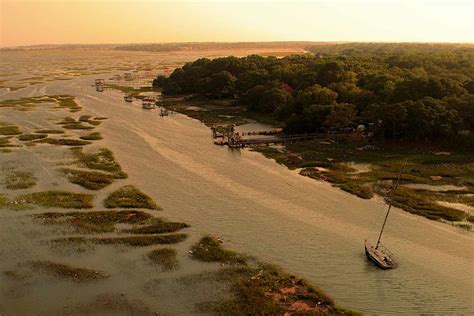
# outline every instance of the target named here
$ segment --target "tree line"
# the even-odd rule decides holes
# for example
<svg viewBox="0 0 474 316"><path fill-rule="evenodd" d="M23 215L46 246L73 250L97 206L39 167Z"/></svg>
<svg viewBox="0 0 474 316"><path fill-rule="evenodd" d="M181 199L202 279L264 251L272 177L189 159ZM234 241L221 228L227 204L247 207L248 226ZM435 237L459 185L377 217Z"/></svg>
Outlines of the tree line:
<svg viewBox="0 0 474 316"><path fill-rule="evenodd" d="M153 81L153 85L162 88L163 95L195 95L211 99L234 98L249 111L271 114L284 124L286 133L307 133L354 128L361 124L372 127L375 133L380 137L405 140L428 140L433 141L455 137L473 138L474 130L474 46L462 45L384 44L343 44L314 46L308 48L312 53L281 58L252 55L243 58L229 57L212 59L202 58L176 69L169 77L159 76Z"/></svg>

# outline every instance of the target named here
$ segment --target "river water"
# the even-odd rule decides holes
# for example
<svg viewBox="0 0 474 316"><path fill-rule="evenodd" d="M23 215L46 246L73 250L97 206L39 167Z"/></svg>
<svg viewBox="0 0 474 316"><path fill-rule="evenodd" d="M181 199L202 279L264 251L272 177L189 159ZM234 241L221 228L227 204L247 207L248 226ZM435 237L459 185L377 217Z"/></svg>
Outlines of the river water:
<svg viewBox="0 0 474 316"><path fill-rule="evenodd" d="M387 226L383 242L396 256L399 268L388 271L379 270L367 261L364 254L364 239L368 236L375 238L382 221L385 209L380 201L360 199L331 186L299 175L257 153L246 150L232 150L212 144L209 129L199 122L179 114L160 118L158 111L142 110L139 102L126 103L118 91L95 92L91 75L72 80L52 82L38 88L24 89L16 95L61 94L73 94L84 108L82 113L108 117L100 129L105 139L104 145L113 151L129 176L142 190L150 194L166 211L167 219L188 222L200 233L221 235L226 241L229 247L281 266L292 273L298 274L318 285L341 305L370 314L438 314L474 314L474 251L473 234L394 209Z"/></svg>

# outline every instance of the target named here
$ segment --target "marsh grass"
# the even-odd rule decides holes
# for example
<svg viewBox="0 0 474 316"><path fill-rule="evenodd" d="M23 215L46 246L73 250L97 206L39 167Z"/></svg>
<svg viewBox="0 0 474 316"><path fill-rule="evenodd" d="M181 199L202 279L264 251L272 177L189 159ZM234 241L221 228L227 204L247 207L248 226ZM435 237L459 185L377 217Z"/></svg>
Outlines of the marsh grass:
<svg viewBox="0 0 474 316"><path fill-rule="evenodd" d="M16 126L12 124L4 122L0 122L0 135L4 135L8 136L19 135L23 133L19 130L18 126Z"/></svg>
<svg viewBox="0 0 474 316"><path fill-rule="evenodd" d="M6 195L0 193L0 208L5 208L8 204L8 200L6 196Z"/></svg>
<svg viewBox="0 0 474 316"><path fill-rule="evenodd" d="M91 144L91 143L92 142L83 140L67 139L59 139L51 138L47 137L47 138L40 139L32 142L33 143L43 143L60 146L83 146Z"/></svg>
<svg viewBox="0 0 474 316"><path fill-rule="evenodd" d="M55 207L62 208L72 208L76 209L91 208L93 207L93 195L63 191L57 191L52 190L46 191L32 193L18 196L10 203L12 207L17 209L28 208L35 206L39 206L47 208Z"/></svg>
<svg viewBox="0 0 474 316"><path fill-rule="evenodd" d="M104 272L81 268L70 266L72 265L66 264L58 263L50 261L30 261L28 265L36 271L40 271L53 276L68 280L75 282L87 282L99 280L109 278Z"/></svg>
<svg viewBox="0 0 474 316"><path fill-rule="evenodd" d="M334 301L321 291L304 280L284 273L280 269L270 265L259 264L256 268L239 266L227 267L218 272L217 277L222 280L227 281L230 285L233 298L225 300L207 302L199 305L199 309L204 312L210 312L215 315L284 315L288 314L297 315L359 315L358 313L342 309L335 306Z"/></svg>
<svg viewBox="0 0 474 316"><path fill-rule="evenodd" d="M101 120L91 120L92 116L88 115L83 115L79 117L78 121L81 122L87 123L93 126L97 126L101 124Z"/></svg>
<svg viewBox="0 0 474 316"><path fill-rule="evenodd" d="M79 130L89 130L94 129L94 127L85 125L81 122L71 122L69 123L60 123L64 129Z"/></svg>
<svg viewBox="0 0 474 316"><path fill-rule="evenodd" d="M20 171L13 169L9 169L3 168L2 170L6 176L5 179L5 188L12 190L25 189L33 187L36 183L37 179L31 171Z"/></svg>
<svg viewBox="0 0 474 316"><path fill-rule="evenodd" d="M229 266L225 266L217 271L202 276L209 281L215 280L229 284L232 295L231 299L221 299L217 301L207 301L198 305L198 311L215 315L284 315L288 314L297 315L358 315L360 314L337 307L332 299L323 292L303 279L287 274L277 267L272 265L264 264L252 258L247 257L244 261L234 259L245 257L228 250L224 249L219 241L214 238L206 236L199 243L192 247L192 256L197 255L201 261L210 262L234 263Z"/></svg>
<svg viewBox="0 0 474 316"><path fill-rule="evenodd" d="M72 111L76 111L81 110L81 108L75 101L75 97L69 96L57 96L56 100L59 108L67 108L71 110Z"/></svg>
<svg viewBox="0 0 474 316"><path fill-rule="evenodd" d="M410 189L403 187L399 187L390 203L395 206L403 209L411 213L421 215L433 220L437 220L442 219L450 221L462 221L466 216L465 212L455 209L442 206L438 204L419 191Z"/></svg>
<svg viewBox="0 0 474 316"><path fill-rule="evenodd" d="M22 110L36 107L43 104L47 104L51 103L55 104L55 108L60 109L68 109L72 112L81 110L81 108L75 101L75 97L66 95L45 95L47 96L30 97L13 100L8 100L0 101L0 107L8 107L15 108L19 110ZM19 89L24 87L18 87L14 89Z"/></svg>
<svg viewBox="0 0 474 316"><path fill-rule="evenodd" d="M137 208L156 209L154 210L160 209L156 203L154 202L152 198L142 192L136 187L131 185L127 185L109 194L109 195L104 201L104 206L107 208Z"/></svg>
<svg viewBox="0 0 474 316"><path fill-rule="evenodd" d="M111 245L123 245L137 247L142 247L154 245L159 244L175 244L185 240L187 238L187 234L183 234L179 234L159 235L137 236L124 237L110 238L95 238L89 239L94 243L98 244Z"/></svg>
<svg viewBox="0 0 474 316"><path fill-rule="evenodd" d="M149 225L144 226L132 227L134 228L124 230L124 232L134 234L157 234L170 233L178 231L185 228L189 228L189 225L185 223L175 222L168 222L160 220L155 220L155 222Z"/></svg>
<svg viewBox="0 0 474 316"><path fill-rule="evenodd" d="M460 228L470 232L471 230L472 232L472 225L467 223L458 223L460 224L456 224L454 225Z"/></svg>
<svg viewBox="0 0 474 316"><path fill-rule="evenodd" d="M345 191L364 199L371 199L374 195L374 193L372 189L369 185L362 185L355 183L347 182L340 185L340 188Z"/></svg>
<svg viewBox="0 0 474 316"><path fill-rule="evenodd" d="M17 145L10 143L12 136L8 136L6 137L0 137L0 148L13 147L21 147L21 145Z"/></svg>
<svg viewBox="0 0 474 316"><path fill-rule="evenodd" d="M96 238L73 237L61 238L55 239L51 241L54 246L71 246L75 247L78 245L86 243L101 245L120 245L134 247L143 247L155 245L170 244L175 244L179 243L183 241L187 238L187 234L170 234L168 235L154 235L140 236L118 237Z"/></svg>
<svg viewBox="0 0 474 316"><path fill-rule="evenodd" d="M468 152L451 153L447 156L433 154L440 149L421 146L407 148L393 145L371 150L361 150L360 144L347 142L337 139L326 139L326 144L316 141L311 141L292 144L288 144L284 152L268 147L257 147L253 149L258 151L291 169L302 168L301 174L315 179L327 181L340 188L350 193L366 199L371 198L376 191L380 195L380 187L384 187L384 182L396 181L400 168L408 158L408 164L401 179L404 184L412 183L419 184L467 186L469 191L474 190L474 155ZM470 201L460 192L449 192L437 193L426 190L417 190L403 187L393 201L394 205L412 213L424 216L430 219L437 220L459 221L467 216L463 212L449 207L438 205L435 198L444 201L452 201L469 205ZM370 164L372 170L356 173L345 164L350 162ZM441 176L440 180L434 182L430 176ZM320 171L315 167L322 167L329 170Z"/></svg>
<svg viewBox="0 0 474 316"><path fill-rule="evenodd" d="M169 271L177 269L179 267L179 263L176 257L177 253L175 249L169 248L160 248L162 249L157 249L150 252L147 256L149 260L153 263L160 266L162 271Z"/></svg>
<svg viewBox="0 0 474 316"><path fill-rule="evenodd" d="M48 135L40 134L22 134L24 135L19 135L18 138L21 141L31 141L46 138L47 136Z"/></svg>
<svg viewBox="0 0 474 316"><path fill-rule="evenodd" d="M100 148L97 152L91 153L85 153L79 149L74 149L73 152L74 156L78 159L77 163L82 166L91 169L99 170L109 172L117 179L124 179L128 177L126 173L122 171L121 167L116 161L113 154L110 150L104 148Z"/></svg>
<svg viewBox="0 0 474 316"><path fill-rule="evenodd" d="M118 224L130 224L128 225L140 224L148 221L153 216L141 211L96 211L92 212L70 212L64 213L52 212L33 215L33 219L42 220L44 225L66 225L70 226L78 233L106 233L115 231L115 225Z"/></svg>
<svg viewBox="0 0 474 316"><path fill-rule="evenodd" d="M89 120L87 123L93 126L99 126L102 122L99 120L95 121L97 120Z"/></svg>
<svg viewBox="0 0 474 316"><path fill-rule="evenodd" d="M89 119L93 116L87 115L83 115L81 116L80 116L78 120L82 122L86 122L90 120Z"/></svg>
<svg viewBox="0 0 474 316"><path fill-rule="evenodd" d="M81 136L80 139L85 140L99 140L103 139L100 133L98 132L95 132L91 133L87 135Z"/></svg>
<svg viewBox="0 0 474 316"><path fill-rule="evenodd" d="M454 191L436 192L427 192L422 190L418 190L418 192L422 192L430 194L433 200L464 204L468 206L474 207L474 188L471 188L471 190Z"/></svg>
<svg viewBox="0 0 474 316"><path fill-rule="evenodd" d="M114 178L112 175L101 172L91 171L87 171L65 168L60 170L67 178L71 183L77 184L87 189L92 190L99 190L109 185L113 182Z"/></svg>
<svg viewBox="0 0 474 316"><path fill-rule="evenodd" d="M199 242L192 246L191 251L191 256L193 259L205 262L217 262L231 264L245 264L247 259L243 256L233 251L222 248L222 244L217 238L209 236L204 236Z"/></svg>

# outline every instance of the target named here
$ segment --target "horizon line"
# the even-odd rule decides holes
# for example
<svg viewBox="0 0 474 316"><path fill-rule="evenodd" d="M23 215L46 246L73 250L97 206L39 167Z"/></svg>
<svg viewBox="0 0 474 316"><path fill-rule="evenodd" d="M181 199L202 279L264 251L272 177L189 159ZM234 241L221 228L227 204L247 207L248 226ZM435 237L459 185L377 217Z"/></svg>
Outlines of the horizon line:
<svg viewBox="0 0 474 316"><path fill-rule="evenodd" d="M32 44L28 44L5 46L0 45L0 49L9 48L22 48L31 47L31 48L43 46L95 46L106 45L110 46L115 45L147 45L158 44L162 45L171 44L213 44L211 43L220 44L231 44L252 43L256 44L261 43L322 43L344 44L349 43L376 43L383 44L381 43L394 44L462 44L473 45L474 42L470 41L464 42L436 41L370 41L342 41L337 40L329 41L299 40L275 40L273 41L186 41L154 42L128 42L106 43L108 42L100 43L50 43Z"/></svg>

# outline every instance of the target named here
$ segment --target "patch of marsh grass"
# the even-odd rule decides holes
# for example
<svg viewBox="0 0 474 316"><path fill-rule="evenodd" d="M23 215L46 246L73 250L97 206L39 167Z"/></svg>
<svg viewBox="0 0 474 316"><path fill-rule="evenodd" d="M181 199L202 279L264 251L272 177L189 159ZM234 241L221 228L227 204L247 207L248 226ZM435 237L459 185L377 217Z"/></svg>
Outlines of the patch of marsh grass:
<svg viewBox="0 0 474 316"><path fill-rule="evenodd" d="M189 228L189 225L185 223L175 222L169 222L158 220L153 223L149 225L143 226L139 226L124 230L124 232L135 234L157 234L170 233L178 231L185 228Z"/></svg>
<svg viewBox="0 0 474 316"><path fill-rule="evenodd" d="M50 190L50 191L35 192L18 196L10 203L13 208L29 208L35 206L39 206L49 208L53 207L62 208L72 208L76 209L91 208L93 207L93 195L63 191Z"/></svg>
<svg viewBox="0 0 474 316"><path fill-rule="evenodd" d="M3 194L0 193L0 208L4 208L8 205L8 201L7 197Z"/></svg>
<svg viewBox="0 0 474 316"><path fill-rule="evenodd" d="M177 261L176 255L177 253L175 249L169 248L160 248L162 249L157 249L150 252L147 256L151 261L153 263L160 266L162 271L169 271L177 269L179 266L178 259Z"/></svg>
<svg viewBox="0 0 474 316"><path fill-rule="evenodd" d="M71 169L66 168L61 170L61 172L66 175L66 176L71 183L77 184L87 189L94 190L99 190L109 185L113 182L114 178L112 175L101 172L93 171L87 171Z"/></svg>
<svg viewBox="0 0 474 316"><path fill-rule="evenodd" d="M75 97L71 96L61 95L62 96L54 95L47 95L45 96L31 97L13 100L8 100L0 101L0 107L11 107L16 108L20 110L36 107L41 104L50 103L56 104L56 108L66 108L73 112L78 111L82 108L75 102ZM16 87L15 90L24 87ZM40 83L38 82L33 82L31 84Z"/></svg>
<svg viewBox="0 0 474 316"><path fill-rule="evenodd" d="M78 164L87 168L109 172L113 174L114 178L119 179L124 179L128 177L126 173L122 171L121 167L115 159L113 153L109 150L104 148L100 148L97 152L91 153L85 153L80 149L74 149L73 154L78 158Z"/></svg>
<svg viewBox="0 0 474 316"><path fill-rule="evenodd" d="M48 135L40 134L22 134L24 135L19 135L18 138L21 141L31 141L46 138L47 136Z"/></svg>
<svg viewBox="0 0 474 316"><path fill-rule="evenodd" d="M132 185L128 185L123 187L122 187L115 191L109 194L109 195L104 201L104 206L107 208L138 208L155 209L159 209L158 205L154 202L152 198L140 191L139 189Z"/></svg>
<svg viewBox="0 0 474 316"><path fill-rule="evenodd" d="M286 273L277 267L272 265L264 264L254 259L246 257L246 260L239 260L245 257L223 248L220 241L212 237L207 236L191 248L192 256L198 256L195 259L207 262L213 262L232 263L232 265L221 268L217 271L199 276L205 280L223 282L229 285L232 294L232 298L205 302L198 305L198 311L218 315L284 315L288 314L299 315L361 315L359 314L336 306L333 300L322 291L305 280ZM180 279L186 283L194 282L191 278Z"/></svg>
<svg viewBox="0 0 474 316"><path fill-rule="evenodd" d="M104 272L98 271L82 268L74 267L68 264L57 263L50 261L41 261L30 261L29 264L35 271L40 271L53 276L69 280L75 282L86 282L99 280L109 278Z"/></svg>
<svg viewBox="0 0 474 316"><path fill-rule="evenodd" d="M118 237L96 238L73 237L61 238L55 239L51 241L53 245L58 246L58 245L65 246L71 246L75 247L80 244L87 243L101 245L121 245L133 247L143 247L155 245L171 244L175 244L179 243L183 241L187 238L187 234L171 234L167 235L154 235L140 236Z"/></svg>
<svg viewBox="0 0 474 316"><path fill-rule="evenodd" d="M64 129L79 130L87 130L94 129L94 127L85 125L84 126L82 122L70 122L72 123L60 124Z"/></svg>
<svg viewBox="0 0 474 316"><path fill-rule="evenodd" d="M199 304L198 309L202 312L206 312L215 315L285 315L289 314L296 315L361 315L354 312L337 307L332 299L319 289L313 286L303 279L287 274L275 266L259 264L255 267L241 266L228 267L218 271L215 277L219 280L229 283L233 297L227 300L211 301Z"/></svg>
<svg viewBox="0 0 474 316"><path fill-rule="evenodd" d="M98 132L95 132L91 133L87 135L81 136L80 139L85 140L99 140L103 139L100 133Z"/></svg>
<svg viewBox="0 0 474 316"><path fill-rule="evenodd" d="M10 139L11 141L11 136L7 137L0 137L0 148L11 147L20 147L20 146L12 144L11 145Z"/></svg>
<svg viewBox="0 0 474 316"><path fill-rule="evenodd" d="M9 169L3 168L3 171L6 176L5 181L5 188L12 190L25 189L33 187L36 183L37 179L31 171L20 171L13 169Z"/></svg>
<svg viewBox="0 0 474 316"><path fill-rule="evenodd" d="M89 119L93 116L87 115L81 115L78 120L82 122L86 122L90 120Z"/></svg>
<svg viewBox="0 0 474 316"><path fill-rule="evenodd" d="M245 264L247 259L243 256L233 251L229 250L223 248L221 241L214 237L210 236L204 236L199 242L192 246L191 251L191 256L193 259L205 262L217 262L229 264Z"/></svg>
<svg viewBox="0 0 474 316"><path fill-rule="evenodd" d="M18 126L16 126L12 124L4 122L0 122L0 135L12 136L13 135L19 135L23 133L19 130Z"/></svg>
<svg viewBox="0 0 474 316"><path fill-rule="evenodd" d="M91 143L92 142L83 140L67 139L59 139L51 138L47 137L47 138L40 139L32 142L35 143L43 143L60 146L83 146L91 144Z"/></svg>
<svg viewBox="0 0 474 316"><path fill-rule="evenodd" d="M61 96L57 98L56 99L59 108L67 108L71 110L72 111L77 111L81 109L81 108L75 101L75 97L69 96Z"/></svg>
<svg viewBox="0 0 474 316"><path fill-rule="evenodd" d="M97 126L101 124L101 120L91 120L91 117L93 116L87 115L83 115L79 117L78 121L82 122L87 123L93 126Z"/></svg>
<svg viewBox="0 0 474 316"><path fill-rule="evenodd" d="M104 211L82 212L69 212L63 213L55 212L51 212L33 215L34 219L42 220L44 225L67 225L72 227L78 233L103 233L115 231L115 224L128 224L130 225L143 223L149 220L153 216L141 211L125 211Z"/></svg>
<svg viewBox="0 0 474 316"><path fill-rule="evenodd" d="M462 221L466 216L465 212L455 209L439 205L434 201L426 197L414 190L404 187L399 187L396 192L392 200L390 201L392 205L403 209L411 213L421 215L433 220L438 220L442 219L450 221Z"/></svg>

